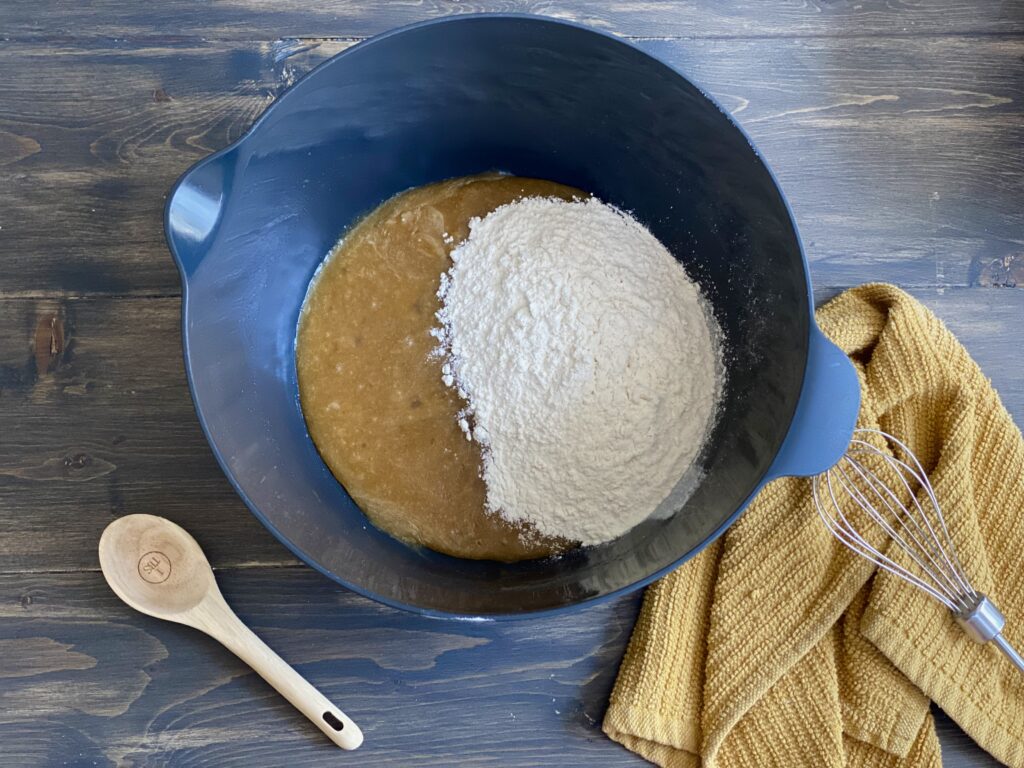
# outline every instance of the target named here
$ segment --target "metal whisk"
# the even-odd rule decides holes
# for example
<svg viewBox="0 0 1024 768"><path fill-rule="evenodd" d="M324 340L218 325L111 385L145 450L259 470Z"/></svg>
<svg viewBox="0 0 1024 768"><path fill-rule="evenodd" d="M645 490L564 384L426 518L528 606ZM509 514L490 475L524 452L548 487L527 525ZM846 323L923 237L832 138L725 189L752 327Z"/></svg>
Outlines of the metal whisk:
<svg viewBox="0 0 1024 768"><path fill-rule="evenodd" d="M1024 659L1001 635L1006 619L988 598L971 587L957 556L935 493L919 461L903 442L881 431L857 429L845 455L834 467L813 479L813 496L818 512L832 534L847 547L924 591L948 608L968 636L979 643L992 642L1024 673ZM857 528L868 525L878 528L908 555L915 568L911 571L876 548ZM883 438L900 451L902 458L887 453L863 439L872 434ZM855 507L844 505L846 499L853 500Z"/></svg>

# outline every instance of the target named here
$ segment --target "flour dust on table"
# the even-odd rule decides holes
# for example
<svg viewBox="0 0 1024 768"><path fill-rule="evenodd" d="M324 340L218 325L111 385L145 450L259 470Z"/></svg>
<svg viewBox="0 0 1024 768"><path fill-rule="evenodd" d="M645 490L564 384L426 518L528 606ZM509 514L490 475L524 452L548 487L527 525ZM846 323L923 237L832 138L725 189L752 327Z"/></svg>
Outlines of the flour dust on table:
<svg viewBox="0 0 1024 768"><path fill-rule="evenodd" d="M666 248L636 220L574 188L548 181L484 173L429 185L398 194L350 228L313 279L300 319L296 347L300 397L309 432L327 465L376 526L405 542L460 557L510 562L559 554L576 546L597 544L618 537L668 503L678 510L713 419L722 384L720 332L700 290Z"/></svg>

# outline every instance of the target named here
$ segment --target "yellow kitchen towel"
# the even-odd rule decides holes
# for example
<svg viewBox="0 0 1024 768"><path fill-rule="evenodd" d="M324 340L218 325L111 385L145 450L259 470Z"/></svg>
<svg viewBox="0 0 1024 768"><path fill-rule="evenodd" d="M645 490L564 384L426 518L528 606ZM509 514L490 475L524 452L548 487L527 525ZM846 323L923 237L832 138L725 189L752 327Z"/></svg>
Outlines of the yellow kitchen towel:
<svg viewBox="0 0 1024 768"><path fill-rule="evenodd" d="M915 589L846 550L830 536L814 509L809 479L787 478L771 482L720 540L677 571L648 588L603 724L606 734L652 762L672 768L856 767L939 768L942 761L928 700L935 702L984 748L1007 765L1024 767L1024 677L992 645L976 645L963 634L945 608ZM854 362L863 387L859 426L879 428L904 439L928 471L964 567L975 588L989 595L1008 619L1004 634L1018 649L1024 648L1024 440L987 379L947 328L915 299L891 285L871 284L848 290L818 311L819 326Z"/></svg>

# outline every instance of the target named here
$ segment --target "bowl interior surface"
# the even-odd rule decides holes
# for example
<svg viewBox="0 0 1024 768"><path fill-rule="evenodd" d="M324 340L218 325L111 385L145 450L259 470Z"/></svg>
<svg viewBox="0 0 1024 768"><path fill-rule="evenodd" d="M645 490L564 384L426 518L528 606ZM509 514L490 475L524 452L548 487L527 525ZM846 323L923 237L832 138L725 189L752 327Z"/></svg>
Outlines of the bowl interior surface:
<svg viewBox="0 0 1024 768"><path fill-rule="evenodd" d="M578 604L642 584L700 548L729 522L761 482L787 432L803 380L810 320L806 271L794 225L774 179L740 130L707 98L677 72L622 41L569 24L527 17L487 16L424 24L374 39L326 63L282 97L242 141L193 168L179 183L168 206L167 231L185 282L184 332L187 364L199 418L224 469L254 512L301 557L347 586L394 605L440 614L512 615ZM413 186L491 169L572 184L634 214L681 260L706 291L726 338L727 384L718 420L701 459L705 477L678 514L644 523L616 541L553 560L512 564L466 561L408 547L371 526L321 460L306 430L298 399L294 349L298 315L311 275L348 226L392 195Z"/></svg>

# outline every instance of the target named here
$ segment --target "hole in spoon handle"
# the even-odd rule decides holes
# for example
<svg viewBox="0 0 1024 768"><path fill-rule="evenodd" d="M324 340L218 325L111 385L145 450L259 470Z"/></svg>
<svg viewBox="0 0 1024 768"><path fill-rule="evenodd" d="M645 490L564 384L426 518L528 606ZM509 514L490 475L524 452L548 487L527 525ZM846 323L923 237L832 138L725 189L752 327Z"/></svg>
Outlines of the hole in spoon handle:
<svg viewBox="0 0 1024 768"><path fill-rule="evenodd" d="M339 731L344 730L344 724L332 711L325 711L323 714L323 718L334 730Z"/></svg>

